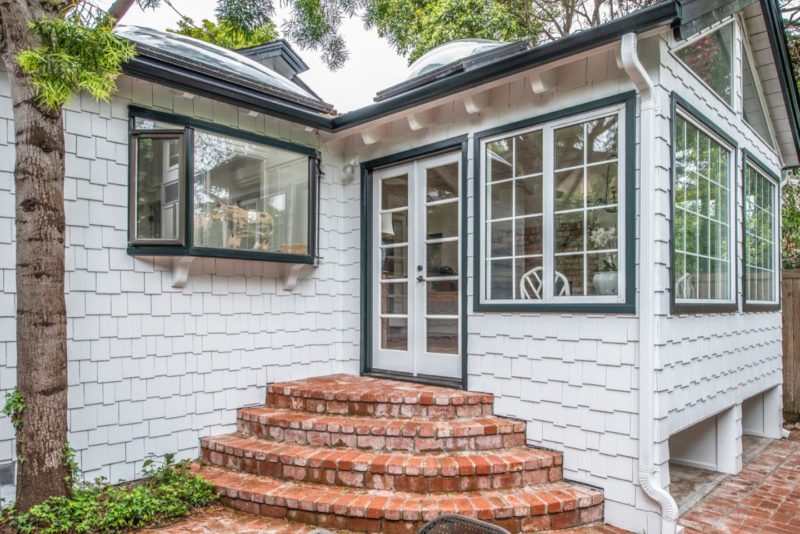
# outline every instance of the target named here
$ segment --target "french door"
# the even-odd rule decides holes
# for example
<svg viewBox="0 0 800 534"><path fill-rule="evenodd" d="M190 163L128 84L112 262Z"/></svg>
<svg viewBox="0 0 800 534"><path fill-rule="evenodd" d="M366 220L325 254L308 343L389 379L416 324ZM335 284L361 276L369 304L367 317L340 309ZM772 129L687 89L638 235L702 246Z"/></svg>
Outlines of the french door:
<svg viewBox="0 0 800 534"><path fill-rule="evenodd" d="M461 153L449 153L380 169L374 171L372 287L372 369L418 376L461 378L460 338L461 334L460 277L461 166Z"/></svg>

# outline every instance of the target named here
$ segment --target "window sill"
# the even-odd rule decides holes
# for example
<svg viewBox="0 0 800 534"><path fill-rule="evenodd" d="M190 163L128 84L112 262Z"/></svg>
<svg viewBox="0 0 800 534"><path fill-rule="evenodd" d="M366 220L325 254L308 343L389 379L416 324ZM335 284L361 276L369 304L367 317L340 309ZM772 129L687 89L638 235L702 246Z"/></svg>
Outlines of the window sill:
<svg viewBox="0 0 800 534"><path fill-rule="evenodd" d="M585 303L474 303L474 312L549 313L588 313L615 314L632 314L636 313L636 308L635 304L622 303Z"/></svg>
<svg viewBox="0 0 800 534"><path fill-rule="evenodd" d="M743 312L771 312L780 311L781 307L780 303L749 303L745 302L743 305Z"/></svg>
<svg viewBox="0 0 800 534"><path fill-rule="evenodd" d="M722 314L738 312L738 305L736 302L708 303L680 303L672 302L671 315L688 315L711 314Z"/></svg>
<svg viewBox="0 0 800 534"><path fill-rule="evenodd" d="M291 291L295 288L298 280L307 278L316 268L314 256L276 253L198 248L151 246L129 246L127 250L128 255L136 257L151 257L159 264L172 269L172 288L181 288L186 285L193 262L198 258L209 258L258 261L265 263L264 274L282 280L284 290Z"/></svg>

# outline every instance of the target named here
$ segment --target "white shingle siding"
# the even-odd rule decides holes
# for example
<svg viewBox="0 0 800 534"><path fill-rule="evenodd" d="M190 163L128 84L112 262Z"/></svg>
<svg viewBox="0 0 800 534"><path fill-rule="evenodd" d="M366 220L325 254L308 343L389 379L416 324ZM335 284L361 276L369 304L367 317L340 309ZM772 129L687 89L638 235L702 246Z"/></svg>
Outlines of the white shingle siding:
<svg viewBox="0 0 800 534"><path fill-rule="evenodd" d="M343 187L338 156L323 153L325 175L321 184L320 265L309 279L300 281L294 291L284 292L282 282L269 275L268 267L258 262L197 258L184 289L173 289L171 269L160 260L127 256L128 152L128 104L134 104L190 116L294 142L321 148L315 134L277 119L249 116L246 111L198 97L189 99L174 91L146 82L125 77L119 79L119 93L110 104L98 103L85 96L71 100L64 114L66 136L67 290L70 439L86 477L105 476L113 481L135 478L146 454L176 452L183 458L197 457L198 437L234 429L236 408L264 402L267 382L338 372L357 373L359 352L358 337L358 221L345 214L345 193L351 202L357 202L357 187ZM0 396L15 386L15 331L13 217L13 142L7 79L0 73L0 242ZM13 430L5 417L0 418L0 464L13 458Z"/></svg>
<svg viewBox="0 0 800 534"><path fill-rule="evenodd" d="M658 507L638 487L638 358L651 356L639 353L639 315L474 312L474 133L635 89L607 50L558 68L556 89L535 96L524 73L504 83L493 83L486 108L470 116L459 99L439 105L428 128L411 133L402 116L385 128L380 143L364 147L355 129L351 138L327 144L303 128L198 97L190 98L150 83L124 78L111 106L83 97L72 101L65 113L67 153L66 205L68 226L67 260L70 439L88 476L134 477L147 453L179 452L181 457L196 457L199 436L232 430L236 407L263 402L267 382L338 372L358 373L360 342L360 178L344 178L341 165L355 157L361 162L463 135L468 135L466 210L469 230L463 241L468 257L468 388L496 394L496 413L526 420L528 443L564 451L564 477L604 488L607 521L636 531L659 532ZM171 268L164 262L127 256L127 107L130 103L199 118L319 148L323 154L320 220L320 268L287 293L265 263L197 258L184 289L173 289ZM657 458L662 485L668 486L669 437L678 431L729 409L740 426L742 401L781 383L781 316L779 312L670 316L670 92L677 92L775 170L781 169L778 157L670 55L671 32L641 42L642 58L655 81L660 112L656 132L656 171L650 177L657 192L653 222L657 245L654 264L640 267L657 275L656 298L656 341L663 365L657 371ZM13 164L7 82L0 80L0 347L0 394L14 387ZM5 418L0 418L0 463L12 459L12 429ZM637 209L637 268L640 182L637 157L635 202ZM738 189L736 217L741 217L742 189Z"/></svg>
<svg viewBox="0 0 800 534"><path fill-rule="evenodd" d="M711 314L669 316L669 292L659 292L660 317L658 330L663 366L656 381L661 402L666 411L659 423L657 431L659 439L666 439L674 433L781 383L781 312ZM671 153L668 133L670 128L669 105L670 93L677 93L735 140L738 145L735 175L737 185L734 223L737 229L736 254L736 296L741 311L743 297L741 280L742 272L742 154L744 149L755 155L776 174L781 174L781 163L776 152L757 137L751 128L673 57L670 51L675 44L671 33L662 35L658 87L662 111L661 130L667 134L657 152L666 160L661 164L669 169ZM657 204L662 208L654 216L665 223L670 219L668 183L666 188L658 187L663 200ZM669 259L669 225L659 224L665 235L659 241L661 258ZM654 266L659 270L659 279L670 281L668 260ZM740 81L738 77L734 82L734 102L737 109L741 98ZM735 72L741 75L741 66L736 66Z"/></svg>

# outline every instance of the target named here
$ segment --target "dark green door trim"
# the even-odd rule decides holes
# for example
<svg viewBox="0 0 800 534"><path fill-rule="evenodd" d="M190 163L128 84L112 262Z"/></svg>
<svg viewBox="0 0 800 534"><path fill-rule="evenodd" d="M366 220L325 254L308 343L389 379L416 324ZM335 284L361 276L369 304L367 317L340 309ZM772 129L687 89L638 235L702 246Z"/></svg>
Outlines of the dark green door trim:
<svg viewBox="0 0 800 534"><path fill-rule="evenodd" d="M371 160L361 164L361 265L361 352L360 371L362 375L373 374L379 376L467 389L468 384L467 375L467 301L468 297L467 284L467 269L468 265L467 244L468 201L467 188L468 184L467 165L468 135L462 135L427 145ZM460 381L444 378L425 376L415 377L399 373L373 372L372 365L372 295L373 276L371 265L373 250L373 229L371 223L373 195L373 173L378 168L431 156L446 152L454 152L461 151L461 238L460 281L461 303L460 344L462 376Z"/></svg>

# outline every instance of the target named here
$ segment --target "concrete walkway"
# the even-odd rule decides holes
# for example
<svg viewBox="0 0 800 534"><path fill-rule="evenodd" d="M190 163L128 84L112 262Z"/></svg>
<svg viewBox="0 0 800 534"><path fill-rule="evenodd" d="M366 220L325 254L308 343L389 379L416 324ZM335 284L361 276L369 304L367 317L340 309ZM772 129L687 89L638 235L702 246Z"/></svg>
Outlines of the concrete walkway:
<svg viewBox="0 0 800 534"><path fill-rule="evenodd" d="M681 517L681 523L686 529L687 534L800 534L800 431L795 431L789 440L774 441L748 463L739 475L729 477ZM212 507L190 518L170 526L144 531L139 534L306 534L314 528L283 521L259 517L220 507ZM559 532L558 534L626 534L623 530L606 525Z"/></svg>

